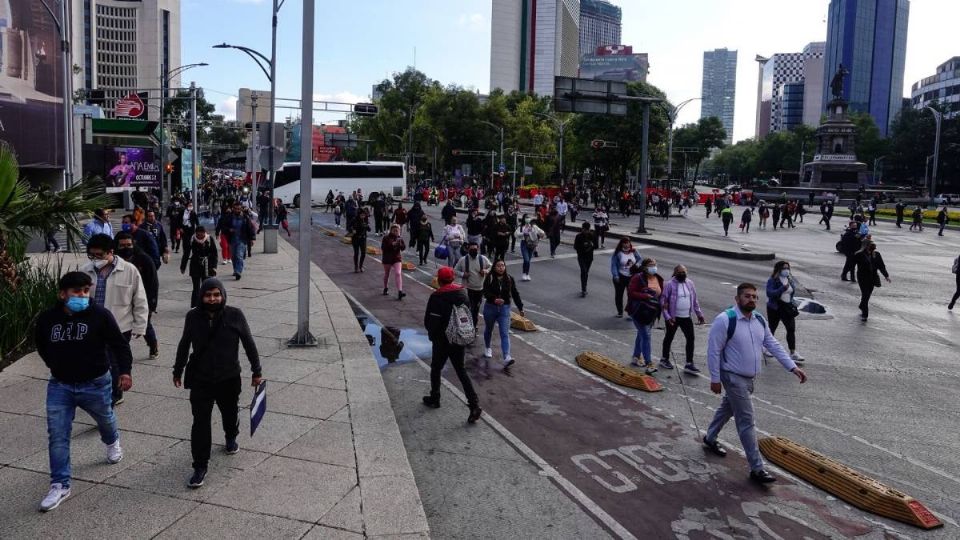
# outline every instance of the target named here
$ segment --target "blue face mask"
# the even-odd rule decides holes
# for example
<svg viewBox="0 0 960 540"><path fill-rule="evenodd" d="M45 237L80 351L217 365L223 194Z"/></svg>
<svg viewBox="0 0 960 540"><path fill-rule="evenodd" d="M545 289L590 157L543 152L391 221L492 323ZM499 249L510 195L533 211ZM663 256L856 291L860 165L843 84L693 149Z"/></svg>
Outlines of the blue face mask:
<svg viewBox="0 0 960 540"><path fill-rule="evenodd" d="M72 296L67 299L65 303L66 307L72 312L77 313L82 311L88 308L90 300L90 297Z"/></svg>
<svg viewBox="0 0 960 540"><path fill-rule="evenodd" d="M128 223L123 223L121 226L122 231L129 232L131 231L132 227L132 225Z"/></svg>
<svg viewBox="0 0 960 540"><path fill-rule="evenodd" d="M784 269L780 271L780 276L785 278L789 277L790 273L790 270L788 269Z"/></svg>

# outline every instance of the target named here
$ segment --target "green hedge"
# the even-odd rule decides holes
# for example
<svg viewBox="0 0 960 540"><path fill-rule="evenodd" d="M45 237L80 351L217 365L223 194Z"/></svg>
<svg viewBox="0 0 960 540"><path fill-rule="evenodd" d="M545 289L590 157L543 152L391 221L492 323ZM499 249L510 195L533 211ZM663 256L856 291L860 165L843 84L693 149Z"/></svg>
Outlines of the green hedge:
<svg viewBox="0 0 960 540"><path fill-rule="evenodd" d="M18 265L18 272L22 279L17 290L13 290L6 284L0 284L0 326L3 330L0 334L0 371L24 355L35 349L33 335L35 322L40 313L53 305L57 301L58 289L57 284L62 267L62 259L53 259L40 266L32 265L25 261Z"/></svg>

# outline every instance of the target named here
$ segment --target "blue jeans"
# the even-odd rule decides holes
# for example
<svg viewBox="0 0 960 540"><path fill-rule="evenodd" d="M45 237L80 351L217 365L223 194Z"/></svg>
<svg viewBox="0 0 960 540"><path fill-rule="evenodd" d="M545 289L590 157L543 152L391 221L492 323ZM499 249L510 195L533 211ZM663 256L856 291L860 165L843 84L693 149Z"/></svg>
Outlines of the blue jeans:
<svg viewBox="0 0 960 540"><path fill-rule="evenodd" d="M735 420L739 437L747 458L751 471L758 471L763 469L764 465L758 445L755 429L754 414L751 397L754 389L754 379L721 370L720 377L724 392L722 402L707 430L706 439L712 442L716 440L720 431L732 416Z"/></svg>
<svg viewBox="0 0 960 540"><path fill-rule="evenodd" d="M86 382L74 384L64 383L52 378L48 382L46 408L49 441L48 446L50 466L51 483L59 483L66 487L70 485L71 474L70 455L71 429L77 407L83 409L96 421L102 442L110 445L119 439L116 419L112 405L112 377L108 370L104 375Z"/></svg>
<svg viewBox="0 0 960 540"><path fill-rule="evenodd" d="M651 363L651 334L653 323L647 324L639 324L636 320L631 319L637 330L633 353L634 358L642 357L645 364Z"/></svg>
<svg viewBox="0 0 960 540"><path fill-rule="evenodd" d="M522 274L529 274L530 270L530 262L534 251L530 249L525 241L521 241L520 246L521 254L523 262L522 265Z"/></svg>
<svg viewBox="0 0 960 540"><path fill-rule="evenodd" d="M490 348L494 323L499 324L499 333L502 351L504 359L510 355L509 329L510 325L510 305L506 304L500 306L487 302L483 306L484 328L484 340L485 348Z"/></svg>
<svg viewBox="0 0 960 540"><path fill-rule="evenodd" d="M231 257L233 269L235 274L242 274L244 267L244 259L246 255L246 244L242 242L231 242Z"/></svg>

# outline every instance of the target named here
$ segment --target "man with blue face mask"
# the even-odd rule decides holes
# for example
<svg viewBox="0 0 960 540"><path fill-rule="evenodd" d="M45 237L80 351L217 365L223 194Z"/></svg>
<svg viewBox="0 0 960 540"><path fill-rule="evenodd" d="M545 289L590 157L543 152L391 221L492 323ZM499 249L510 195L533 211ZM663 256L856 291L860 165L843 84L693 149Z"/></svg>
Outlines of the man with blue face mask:
<svg viewBox="0 0 960 540"><path fill-rule="evenodd" d="M70 495L71 470L70 461L71 429L77 407L87 412L96 422L101 440L106 446L106 461L111 464L118 463L123 457L116 420L111 402L112 395L111 356L117 367L120 389L129 390L132 385L131 371L132 356L130 347L111 312L91 302L93 280L85 272L68 272L59 281L59 301L54 307L40 314L36 326L35 337L38 353L51 372L47 389L46 410L49 438L48 444L51 481L50 489L38 508L45 512L55 508Z"/></svg>
<svg viewBox="0 0 960 540"><path fill-rule="evenodd" d="M137 225L132 215L127 214L122 217L121 231L131 233L136 244L154 263L155 269L159 269L161 262L161 253L156 239L153 234Z"/></svg>

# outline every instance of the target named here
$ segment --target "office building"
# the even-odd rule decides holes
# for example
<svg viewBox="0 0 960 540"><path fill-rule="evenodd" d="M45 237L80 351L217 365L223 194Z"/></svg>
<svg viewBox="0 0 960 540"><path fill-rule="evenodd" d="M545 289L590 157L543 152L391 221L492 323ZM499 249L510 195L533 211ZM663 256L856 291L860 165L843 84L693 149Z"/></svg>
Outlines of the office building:
<svg viewBox="0 0 960 540"><path fill-rule="evenodd" d="M960 56L956 56L937 67L936 74L925 78L913 84L911 90L911 106L917 109L921 109L933 103L949 105L952 109L945 115L949 118L960 116Z"/></svg>
<svg viewBox="0 0 960 540"><path fill-rule="evenodd" d="M506 92L519 91L546 96L553 95L554 77L558 75L573 77L577 76L579 61L579 34L580 0L493 0L491 22L491 71L490 86L491 90L498 88Z"/></svg>
<svg viewBox="0 0 960 540"><path fill-rule="evenodd" d="M580 0L579 49L580 56L593 55L598 48L607 45L616 45L621 43L622 15L622 9L604 0Z"/></svg>
<svg viewBox="0 0 960 540"><path fill-rule="evenodd" d="M113 117L116 101L138 90L149 90L147 113L150 120L159 119L159 109L148 105L158 105L161 73L181 66L180 29L180 0L72 0L73 62L81 70L74 78L74 89L103 90L103 107L107 117ZM168 83L169 88L181 87L180 76L174 76Z"/></svg>
<svg viewBox="0 0 960 540"><path fill-rule="evenodd" d="M823 109L819 101L813 102L821 88L822 74L818 68L821 64L824 53L824 43L809 43L800 53L777 53L768 58L760 56L755 57L759 67L756 137L761 138L769 134L791 129L803 123L813 127L818 126ZM784 111L784 99L785 87L790 83L788 111ZM788 124L783 125L786 117Z"/></svg>
<svg viewBox="0 0 960 540"><path fill-rule="evenodd" d="M831 0L829 5L824 73L824 89L822 101L824 107L832 97L828 86L841 63L850 73L845 79L842 96L849 103L851 111L866 112L872 115L881 132L885 137L900 108L903 96L909 0Z"/></svg>
<svg viewBox="0 0 960 540"><path fill-rule="evenodd" d="M737 50L731 51L724 48L704 52L703 59L703 74L701 98L701 118L716 117L720 119L726 132L725 144L732 144L733 136L737 58Z"/></svg>

